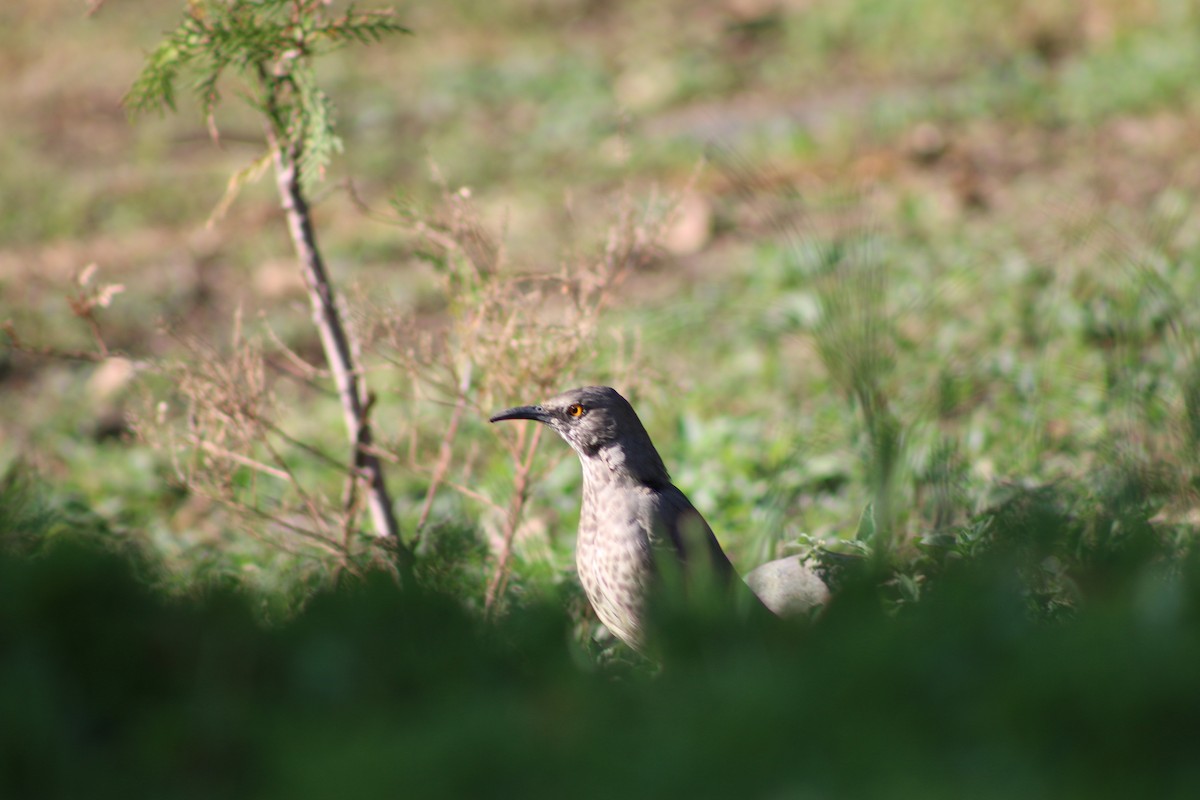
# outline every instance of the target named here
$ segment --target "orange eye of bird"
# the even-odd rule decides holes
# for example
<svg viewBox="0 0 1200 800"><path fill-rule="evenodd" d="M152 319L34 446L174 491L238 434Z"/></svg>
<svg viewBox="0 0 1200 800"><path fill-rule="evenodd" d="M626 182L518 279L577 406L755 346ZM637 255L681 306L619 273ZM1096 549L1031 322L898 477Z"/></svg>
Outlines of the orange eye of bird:
<svg viewBox="0 0 1200 800"><path fill-rule="evenodd" d="M577 418L583 416L585 409L579 404L573 404L567 407L566 412L569 416Z"/></svg>

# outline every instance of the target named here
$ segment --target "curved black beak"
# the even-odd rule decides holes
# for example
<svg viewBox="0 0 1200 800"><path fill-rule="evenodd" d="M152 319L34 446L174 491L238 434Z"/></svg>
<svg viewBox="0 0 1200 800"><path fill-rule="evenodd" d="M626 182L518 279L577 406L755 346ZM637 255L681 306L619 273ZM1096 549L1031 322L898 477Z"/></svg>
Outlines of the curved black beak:
<svg viewBox="0 0 1200 800"><path fill-rule="evenodd" d="M493 423L500 421L507 420L522 419L533 420L545 423L549 423L551 419L550 413L541 406L521 406L508 409L498 413L488 420Z"/></svg>

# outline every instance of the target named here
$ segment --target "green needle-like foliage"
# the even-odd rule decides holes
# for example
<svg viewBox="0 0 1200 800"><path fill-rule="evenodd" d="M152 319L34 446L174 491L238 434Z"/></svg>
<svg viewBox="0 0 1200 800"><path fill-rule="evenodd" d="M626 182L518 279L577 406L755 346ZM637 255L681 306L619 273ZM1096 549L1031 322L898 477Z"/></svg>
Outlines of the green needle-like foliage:
<svg viewBox="0 0 1200 800"><path fill-rule="evenodd" d="M331 16L326 5L315 0L197 0L190 2L178 27L152 52L126 98L127 108L136 113L176 109L176 88L185 75L191 77L191 87L215 133L214 115L221 98L221 79L231 71L250 87L249 100L269 121L276 142L297 157L303 185L308 186L321 177L333 154L341 151L341 142L335 131L335 113L328 96L316 85L311 59L347 43L374 43L389 35L409 32L388 11L358 12L351 6L343 15Z"/></svg>

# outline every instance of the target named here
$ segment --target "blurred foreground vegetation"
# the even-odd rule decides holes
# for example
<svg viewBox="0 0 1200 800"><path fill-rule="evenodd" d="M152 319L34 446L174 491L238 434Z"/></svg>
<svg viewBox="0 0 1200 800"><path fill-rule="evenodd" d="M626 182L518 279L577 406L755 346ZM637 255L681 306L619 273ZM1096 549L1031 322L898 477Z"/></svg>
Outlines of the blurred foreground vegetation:
<svg viewBox="0 0 1200 800"><path fill-rule="evenodd" d="M146 585L151 566L66 537L30 556L11 541L0 559L0 690L0 792L6 797L323 797L348 791L359 797L619 796L1192 797L1200 781L1195 755L1200 735L1200 567L1193 558L1171 562L1151 540L1078 575L1092 598L1077 614L1048 623L1031 615L1029 590L1019 579L1028 547L1053 549L1072 537L1066 520L1035 516L994 520L992 546L948 568L925 598L895 614L884 613L873 575L847 574L828 613L811 627L745 627L717 620L661 619L665 657L660 671L597 669L576 648L560 598L548 598L486 626L463 610L457 598L408 586L401 592L385 573L319 593L287 623L267 627L236 588L212 586L199 597L171 600Z"/></svg>

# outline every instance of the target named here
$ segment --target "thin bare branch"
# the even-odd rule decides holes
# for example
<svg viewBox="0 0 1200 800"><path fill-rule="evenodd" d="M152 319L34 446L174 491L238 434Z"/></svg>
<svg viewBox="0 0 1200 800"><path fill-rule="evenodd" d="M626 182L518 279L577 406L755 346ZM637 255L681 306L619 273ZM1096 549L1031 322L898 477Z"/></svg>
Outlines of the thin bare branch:
<svg viewBox="0 0 1200 800"><path fill-rule="evenodd" d="M379 458L364 451L374 441L367 414L367 392L357 372L351 344L341 319L333 289L316 241L316 236L300 179L297 149L281 142L269 124L267 129L274 160L278 188L294 247L304 272L313 312L313 320L318 329L342 404L346 425L355 453L354 464L369 476L368 505L376 535L397 539L396 553L403 562L411 562L411 551L399 541L399 529Z"/></svg>
<svg viewBox="0 0 1200 800"><path fill-rule="evenodd" d="M486 495L464 484L447 479L446 484L464 496L476 501L497 512L504 512L504 507Z"/></svg>
<svg viewBox="0 0 1200 800"><path fill-rule="evenodd" d="M287 471L275 468L256 460L222 447L211 441L201 440L196 435L189 435L188 440L191 445L220 458L229 460L285 482L291 483L292 477Z"/></svg>
<svg viewBox="0 0 1200 800"><path fill-rule="evenodd" d="M453 456L453 442L457 434L458 427L467 404L468 394L470 390L472 369L468 366L459 387L459 394L445 432L440 443L438 458L432 474L417 524L414 540L414 549L418 547L425 526L428 520L437 491L444 480L451 465Z"/></svg>
<svg viewBox="0 0 1200 800"><path fill-rule="evenodd" d="M490 614L495 613L497 600L502 596L507 586L510 570L510 562L513 540L518 529L530 487L530 476L537 447L543 430L543 426L535 426L525 449L524 457L519 464L514 477L514 487L500 550L497 557L497 562L487 588L485 598L485 610Z"/></svg>

